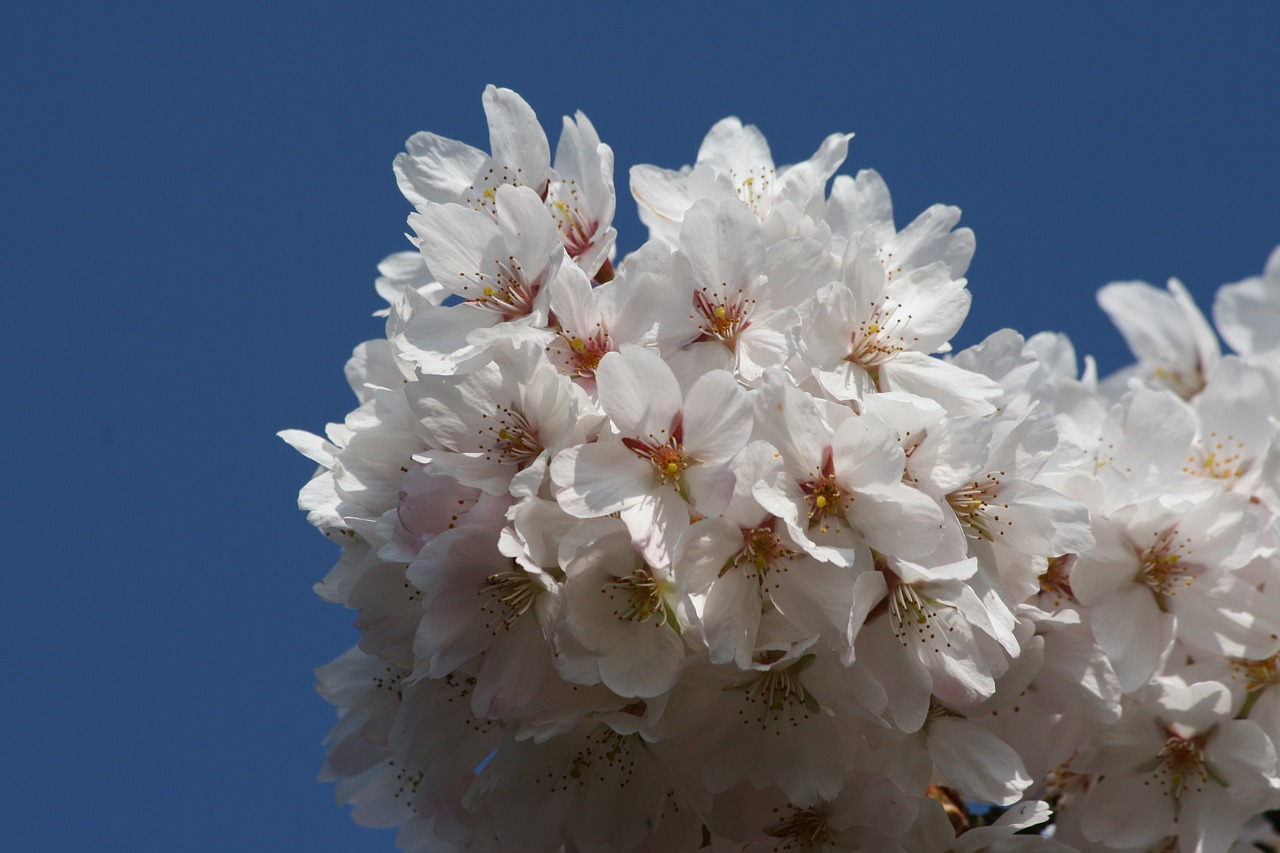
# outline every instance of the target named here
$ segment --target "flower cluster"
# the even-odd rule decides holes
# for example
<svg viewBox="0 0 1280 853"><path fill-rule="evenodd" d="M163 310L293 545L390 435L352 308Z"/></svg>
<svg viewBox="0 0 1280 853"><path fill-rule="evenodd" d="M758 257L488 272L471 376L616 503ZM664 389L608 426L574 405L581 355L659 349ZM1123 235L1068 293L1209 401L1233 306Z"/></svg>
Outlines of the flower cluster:
<svg viewBox="0 0 1280 853"><path fill-rule="evenodd" d="M1280 805L1276 744L1280 729L1280 249L1263 275L1220 290L1213 315L1230 356L1180 284L1112 283L1098 298L1137 354L1137 365L1102 381L1062 335L1000 332L962 353L949 348L971 305L964 276L976 243L954 207L934 205L898 231L886 186L874 170L838 176L851 135L829 135L807 162L776 167L761 132L730 117L710 129L691 168L634 167L629 182L651 239L615 265L613 154L584 115L566 118L555 154L531 109L515 92L491 87L484 93L491 152L422 132L394 162L416 246L379 266L387 337L359 345L345 371L360 405L323 437L287 430L281 437L321 466L299 498L312 523L343 548L317 593L358 612L359 645L317 672L320 693L340 709L323 773L362 824L401 827L399 845L413 851L728 851L1229 850L1250 818ZM998 820L976 827L971 803L993 803Z"/></svg>

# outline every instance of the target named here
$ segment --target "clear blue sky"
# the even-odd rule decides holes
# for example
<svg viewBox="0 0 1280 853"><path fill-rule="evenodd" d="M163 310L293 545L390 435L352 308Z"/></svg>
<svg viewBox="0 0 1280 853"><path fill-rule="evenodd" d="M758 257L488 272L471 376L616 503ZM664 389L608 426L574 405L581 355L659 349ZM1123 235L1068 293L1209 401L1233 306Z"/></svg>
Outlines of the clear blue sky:
<svg viewBox="0 0 1280 853"><path fill-rule="evenodd" d="M376 3L357 14L330 3L8 3L0 14L0 286L4 385L3 706L0 848L15 850L390 850L392 837L355 828L315 778L333 711L313 693L311 671L353 643L352 615L310 594L337 554L294 507L311 465L273 435L282 427L318 431L353 407L341 366L355 344L380 333L373 265L404 243L406 204L396 189L390 162L411 132L424 129L485 145L480 93L489 81L521 91L557 137L560 115L583 109L618 156L620 244L631 250L643 239L624 176L637 161L675 167L692 160L709 125L729 113L762 127L780 163L806 158L828 132L856 131L845 171L876 167L892 189L899 226L935 200L960 205L979 242L969 279L975 302L961 345L1002 327L1063 330L1111 370L1126 357L1092 294L1108 280L1180 276L1207 308L1215 286L1257 273L1280 238L1280 63L1275 56L1280 4L1242 1L1217 12L1190 3L1061 4L755 4L725 3L565 4L501 3Z"/></svg>

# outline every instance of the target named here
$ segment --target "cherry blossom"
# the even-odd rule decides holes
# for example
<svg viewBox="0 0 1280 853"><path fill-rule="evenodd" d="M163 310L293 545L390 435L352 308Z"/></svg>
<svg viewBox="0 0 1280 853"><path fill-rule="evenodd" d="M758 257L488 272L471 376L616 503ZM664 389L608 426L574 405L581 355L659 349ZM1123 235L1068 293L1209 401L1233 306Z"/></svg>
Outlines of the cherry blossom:
<svg viewBox="0 0 1280 853"><path fill-rule="evenodd" d="M958 354L950 346L971 308L967 272L977 243L955 207L936 203L898 231L887 186L874 169L838 176L851 135L829 134L807 162L778 167L761 130L731 117L712 126L690 167L634 166L629 176L649 241L617 258L613 151L581 112L565 118L555 155L531 107L517 93L490 85L483 94L490 152L427 132L411 137L392 169L411 210L410 250L388 254L376 269L385 335L357 346L345 369L355 409L317 434L287 429L280 437L317 465L298 504L342 553L314 591L354 611L355 647L315 671L319 695L338 708L321 775L361 825L400 828L395 842L406 851L890 851L1242 851L1267 811L1280 807L1280 417L1280 248L1258 275L1221 288L1212 313L1228 353L1182 284L1110 283L1097 297L1137 360L1108 373L1061 334L1000 331Z"/></svg>

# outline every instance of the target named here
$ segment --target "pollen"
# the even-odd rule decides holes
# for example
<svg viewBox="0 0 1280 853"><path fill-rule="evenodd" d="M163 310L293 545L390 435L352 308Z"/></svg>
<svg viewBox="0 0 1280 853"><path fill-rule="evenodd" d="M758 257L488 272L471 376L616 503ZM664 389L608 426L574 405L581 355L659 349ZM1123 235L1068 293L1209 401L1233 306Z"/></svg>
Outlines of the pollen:
<svg viewBox="0 0 1280 853"><path fill-rule="evenodd" d="M477 594L482 598L481 611L489 615L488 627L493 635L497 636L499 624L504 630L510 630L517 620L531 608L543 589L531 576L520 570L513 570L493 574L487 577Z"/></svg>
<svg viewBox="0 0 1280 853"><path fill-rule="evenodd" d="M526 279L523 269L513 255L504 260L494 259L492 272L459 273L460 277L467 283L462 286L465 293L478 291L480 295L466 300L471 304L497 314L502 321L508 321L527 316L532 312L536 297L541 288L541 282Z"/></svg>
<svg viewBox="0 0 1280 853"><path fill-rule="evenodd" d="M588 734L582 746L557 772L553 771L540 779L549 784L549 793L589 785L606 785L622 790L628 787L634 775L638 757L644 748L639 734L620 734L602 722Z"/></svg>
<svg viewBox="0 0 1280 853"><path fill-rule="evenodd" d="M640 457L649 459L663 484L671 484L678 490L682 489L681 475L688 466L690 461L685 458L682 446L675 436L660 442L656 436L650 436L647 440L643 438L623 438L622 443Z"/></svg>
<svg viewBox="0 0 1280 853"><path fill-rule="evenodd" d="M486 420L494 421L482 431L490 434L492 443L485 456L485 460L496 460L505 464L513 464L522 469L539 456L543 450L537 431L520 409L513 405L498 407L492 416L486 415Z"/></svg>
<svg viewBox="0 0 1280 853"><path fill-rule="evenodd" d="M904 304L885 299L871 304L870 314L851 331L850 351L844 360L857 364L870 373L898 354L914 348L920 339L911 333L912 314L906 311Z"/></svg>
<svg viewBox="0 0 1280 853"><path fill-rule="evenodd" d="M1194 566L1186 563L1184 549L1191 543L1188 537L1178 538L1176 528L1170 528L1153 534L1152 543L1139 553L1141 567L1139 577L1153 592L1163 596L1175 597L1179 592L1191 587L1199 575Z"/></svg>
<svg viewBox="0 0 1280 853"><path fill-rule="evenodd" d="M837 843L840 834L828 823L826 815L817 807L803 809L788 803L783 814L783 809L774 809L780 816L779 820L773 824L764 828L764 833L769 837L779 839L779 843L773 848L777 851L827 849Z"/></svg>
<svg viewBox="0 0 1280 853"><path fill-rule="evenodd" d="M613 615L621 621L643 623L648 622L658 627L668 625L675 629L679 624L674 613L667 604L665 598L667 583L643 569L636 569L630 574L602 585L601 591L613 605Z"/></svg>
<svg viewBox="0 0 1280 853"><path fill-rule="evenodd" d="M767 576L774 571L787 572L787 562L797 554L785 546L775 530L776 518L771 518L757 527L743 531L744 544L741 550L721 568L718 576L722 577L731 570L740 569L748 579L755 579L762 588L768 583ZM776 581L772 584L777 587Z"/></svg>
<svg viewBox="0 0 1280 853"><path fill-rule="evenodd" d="M817 698L807 690L801 682L801 674L813 663L815 656L809 653L787 667L760 672L755 678L725 690L742 692L747 707L738 711L743 725L756 724L781 736L785 728L795 728L810 717L822 713Z"/></svg>
<svg viewBox="0 0 1280 853"><path fill-rule="evenodd" d="M904 647L908 647L912 641L918 642L921 646L931 648L934 654L942 654L944 648L951 648L952 644L948 635L954 631L954 627L941 618L941 613L955 608L936 601L911 584L901 582L893 571L881 569L890 583L888 602L891 626L895 636Z"/></svg>
<svg viewBox="0 0 1280 853"><path fill-rule="evenodd" d="M1159 764L1153 772L1151 781L1164 790L1164 796L1177 800L1188 790L1199 792L1211 779L1204 765L1203 738L1184 738L1175 736L1168 739L1157 757Z"/></svg>
<svg viewBox="0 0 1280 853"><path fill-rule="evenodd" d="M689 316L696 324L701 334L695 341L718 341L731 350L736 348L739 335L750 326L749 316L755 300L747 297L742 289L733 294L728 293L726 284L722 283L725 291L717 294L704 287L694 293L694 313Z"/></svg>
<svg viewBox="0 0 1280 853"><path fill-rule="evenodd" d="M1243 680L1247 690L1251 692L1260 690L1280 684L1280 653L1267 658L1258 660L1238 659L1231 659L1232 675L1232 680Z"/></svg>
<svg viewBox="0 0 1280 853"><path fill-rule="evenodd" d="M1006 529L1014 523L1008 516L1009 504L999 502L998 490L1005 472L991 472L946 496L947 503L963 526L966 534L971 539L984 539L988 541L997 541L998 537L1005 535Z"/></svg>
<svg viewBox="0 0 1280 853"><path fill-rule="evenodd" d="M832 464L829 459L825 465L823 474L799 485L808 504L809 528L816 528L824 534L832 530L832 522L838 528L844 524L848 504L853 498L841 488L835 477Z"/></svg>
<svg viewBox="0 0 1280 853"><path fill-rule="evenodd" d="M593 333L585 336L573 334L562 328L556 342L547 347L547 352L560 361L562 372L575 379L593 379L600 362L604 355L613 350L608 331L601 321Z"/></svg>
<svg viewBox="0 0 1280 853"><path fill-rule="evenodd" d="M585 254L596 245L600 223L586 212L587 206L574 180L569 180L553 186L553 195L558 196L550 205L561 242L569 256L576 259Z"/></svg>

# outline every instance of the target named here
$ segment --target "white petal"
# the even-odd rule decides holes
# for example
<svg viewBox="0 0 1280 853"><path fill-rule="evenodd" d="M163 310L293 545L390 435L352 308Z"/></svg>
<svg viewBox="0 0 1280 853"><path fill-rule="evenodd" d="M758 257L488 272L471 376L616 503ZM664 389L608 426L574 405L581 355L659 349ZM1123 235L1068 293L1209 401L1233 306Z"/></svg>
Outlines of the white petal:
<svg viewBox="0 0 1280 853"><path fill-rule="evenodd" d="M1090 840L1121 848L1146 848L1171 833L1175 814L1173 798L1157 784L1150 784L1150 771L1129 770L1107 774L1091 787L1083 804L1083 832Z"/></svg>
<svg viewBox="0 0 1280 853"><path fill-rule="evenodd" d="M494 160L512 171L516 180L540 194L545 187L550 163L550 147L545 133L531 107L514 91L489 85L482 98L489 126L491 148Z"/></svg>
<svg viewBox="0 0 1280 853"><path fill-rule="evenodd" d="M705 199L696 203L685 214L680 240L680 248L688 260L699 285L715 293L732 294L753 284L764 266L764 249L759 220L742 202L729 200L717 204Z"/></svg>
<svg viewBox="0 0 1280 853"><path fill-rule="evenodd" d="M637 504L653 487L653 466L620 444L609 441L586 445L563 451L554 458L551 465L551 477L558 487L556 497L559 504L568 513L580 518L592 518L610 514Z"/></svg>
<svg viewBox="0 0 1280 853"><path fill-rule="evenodd" d="M1159 668L1173 641L1175 617L1159 610L1149 588L1130 583L1121 585L1094 607L1091 622L1096 639L1114 666L1123 692L1129 693L1146 683Z"/></svg>
<svg viewBox="0 0 1280 853"><path fill-rule="evenodd" d="M686 454L692 459L707 465L723 464L729 461L745 447L752 431L753 417L747 397L730 373L716 370L703 376L690 388L684 408L683 428L683 444Z"/></svg>
<svg viewBox="0 0 1280 853"><path fill-rule="evenodd" d="M656 352L627 344L618 352L605 353L596 371L597 384L601 405L624 437L666 442L682 404L682 396L678 382L671 370Z"/></svg>
<svg viewBox="0 0 1280 853"><path fill-rule="evenodd" d="M939 770L967 797L1008 806L1021 798L1021 792L1030 786L1032 781L1016 751L989 731L965 719L945 716L929 721L927 729L929 751Z"/></svg>
<svg viewBox="0 0 1280 853"><path fill-rule="evenodd" d="M754 571L749 574L742 569L731 569L713 585L707 596L701 620L704 628L711 662L719 664L732 662L745 669L751 662L761 614L760 586Z"/></svg>
<svg viewBox="0 0 1280 853"><path fill-rule="evenodd" d="M474 182L488 158L483 152L467 144L430 133L423 132L412 135L406 143L406 152L397 155L393 164L398 186L407 199L417 207L431 202L438 203L460 202L462 192Z"/></svg>

